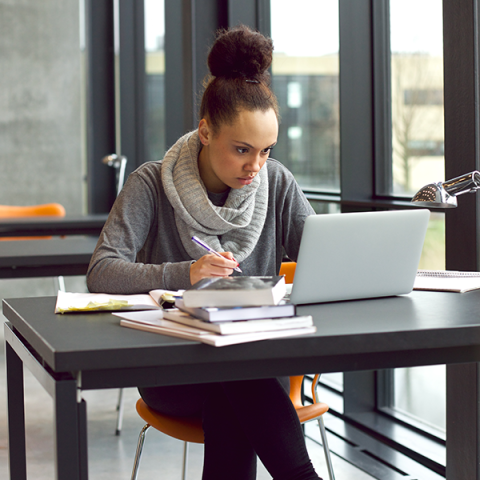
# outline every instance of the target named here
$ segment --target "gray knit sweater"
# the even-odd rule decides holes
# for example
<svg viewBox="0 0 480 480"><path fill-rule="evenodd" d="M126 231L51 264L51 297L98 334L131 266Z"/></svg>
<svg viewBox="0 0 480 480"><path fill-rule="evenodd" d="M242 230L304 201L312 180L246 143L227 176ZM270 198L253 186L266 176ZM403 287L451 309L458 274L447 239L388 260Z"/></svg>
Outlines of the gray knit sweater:
<svg viewBox="0 0 480 480"><path fill-rule="evenodd" d="M179 290L190 287L189 270L193 261L183 247L176 228L173 209L164 192L161 177L162 161L145 163L130 175L114 205L101 234L87 273L87 285L90 291L117 294L143 293L153 289ZM315 213L292 175L282 164L272 159L268 159L269 198L268 211L263 230L254 251L240 265L244 275L274 275L278 273L283 256L283 249L292 260L296 260L301 236L306 217ZM217 206L223 205L229 192L222 194L209 194L210 200Z"/></svg>

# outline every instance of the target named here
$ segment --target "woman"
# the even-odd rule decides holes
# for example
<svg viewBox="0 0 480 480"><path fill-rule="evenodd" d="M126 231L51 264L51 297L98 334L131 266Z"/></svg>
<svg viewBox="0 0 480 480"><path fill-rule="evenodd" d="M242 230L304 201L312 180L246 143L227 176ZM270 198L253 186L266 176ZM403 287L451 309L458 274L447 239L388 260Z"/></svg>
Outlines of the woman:
<svg viewBox="0 0 480 480"><path fill-rule="evenodd" d="M278 104L269 86L269 73L273 48L271 40L241 25L231 30L220 32L209 54L208 63L211 74L202 99L198 129L183 136L167 153L163 161L146 163L131 174L114 205L101 235L87 274L88 286L91 292L138 293L160 288L172 290L185 289L204 277L237 275L233 269L240 265L243 275L277 275L285 251L290 258L296 259L305 218L314 212L289 171L278 162L268 158L278 136ZM274 479L303 480L318 479L306 451L303 435L296 413L288 397L288 378L167 387L141 388L140 393L147 404L156 410L175 415L202 414L205 437L204 479L252 480L256 478L256 459L258 455ZM223 256L208 255L190 239L195 234Z"/></svg>

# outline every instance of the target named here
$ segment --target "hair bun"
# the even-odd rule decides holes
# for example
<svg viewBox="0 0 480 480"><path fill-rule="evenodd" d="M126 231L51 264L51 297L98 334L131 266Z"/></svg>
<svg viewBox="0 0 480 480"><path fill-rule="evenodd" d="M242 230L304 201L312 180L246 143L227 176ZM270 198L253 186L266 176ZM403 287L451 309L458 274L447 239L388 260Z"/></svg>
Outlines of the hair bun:
<svg viewBox="0 0 480 480"><path fill-rule="evenodd" d="M217 35L217 38L210 51L208 57L208 66L212 75L216 77L242 77L254 79L263 76L272 63L273 43L271 39L266 37L260 33L252 30L243 25L226 30L220 30Z"/></svg>

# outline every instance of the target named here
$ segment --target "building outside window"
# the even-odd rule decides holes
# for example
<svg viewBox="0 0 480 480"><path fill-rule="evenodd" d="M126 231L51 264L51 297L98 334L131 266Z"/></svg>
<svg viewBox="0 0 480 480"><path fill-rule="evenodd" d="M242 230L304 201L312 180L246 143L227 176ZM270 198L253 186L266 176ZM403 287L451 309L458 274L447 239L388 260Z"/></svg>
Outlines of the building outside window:
<svg viewBox="0 0 480 480"><path fill-rule="evenodd" d="M339 161L339 57L338 0L300 0L293 9L291 3L286 0L271 0L271 30L275 49L272 67L273 80L272 84L280 105L281 121L278 142L271 156L285 164L294 175L302 188L311 191L331 191L338 192L340 188Z"/></svg>
<svg viewBox="0 0 480 480"><path fill-rule="evenodd" d="M145 18L145 53L146 57L145 76L146 87L145 102L145 151L146 161L159 160L163 158L166 149L165 134L165 54L164 44L165 38L165 9L164 0L145 0L144 4Z"/></svg>

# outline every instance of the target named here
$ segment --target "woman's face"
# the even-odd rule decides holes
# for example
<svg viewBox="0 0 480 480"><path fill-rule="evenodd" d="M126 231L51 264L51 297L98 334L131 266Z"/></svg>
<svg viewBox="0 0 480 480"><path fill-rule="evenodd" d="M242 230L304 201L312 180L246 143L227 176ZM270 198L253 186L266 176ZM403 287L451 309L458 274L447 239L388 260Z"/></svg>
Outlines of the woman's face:
<svg viewBox="0 0 480 480"><path fill-rule="evenodd" d="M242 110L232 125L221 125L218 132L214 135L211 126L206 119L202 119L199 124L199 136L203 146L199 155L199 167L200 175L208 191L215 193L220 193L230 188L239 189L251 183L265 163L271 150L277 141L278 131L278 122L275 112L271 109L265 112L258 110L254 111Z"/></svg>

